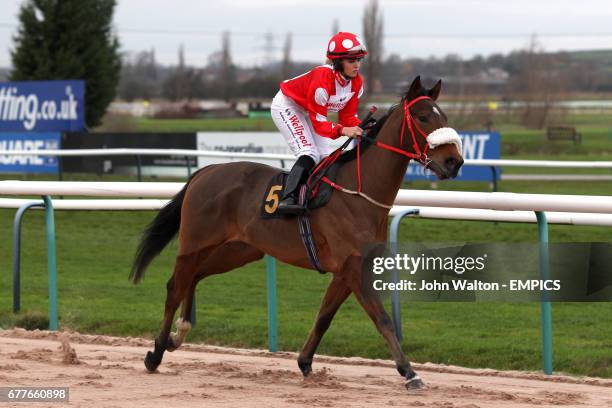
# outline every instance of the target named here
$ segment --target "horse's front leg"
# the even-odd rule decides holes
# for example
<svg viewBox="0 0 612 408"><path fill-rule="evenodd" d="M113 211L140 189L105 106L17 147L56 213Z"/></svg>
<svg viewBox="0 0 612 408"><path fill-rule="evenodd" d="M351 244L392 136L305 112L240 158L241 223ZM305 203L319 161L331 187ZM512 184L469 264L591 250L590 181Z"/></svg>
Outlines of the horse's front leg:
<svg viewBox="0 0 612 408"><path fill-rule="evenodd" d="M413 370L409 362L402 351L401 346L395 334L394 327L391 319L385 310L378 294L371 286L371 281L368 276L362 276L362 262L363 258L359 256L354 256L350 258L351 277L350 286L358 301L372 320L378 330L385 339L389 347L396 364L396 368L401 375L406 378L406 388L410 390L423 388L424 384L420 378ZM364 271L365 275L370 272Z"/></svg>
<svg viewBox="0 0 612 408"><path fill-rule="evenodd" d="M328 329L335 314L339 308L346 299L350 295L351 291L344 281L343 281L335 274L327 289L322 301L318 315L306 341L301 350L298 359L298 365L304 376L308 376L312 370L312 362L314 354L324 334Z"/></svg>

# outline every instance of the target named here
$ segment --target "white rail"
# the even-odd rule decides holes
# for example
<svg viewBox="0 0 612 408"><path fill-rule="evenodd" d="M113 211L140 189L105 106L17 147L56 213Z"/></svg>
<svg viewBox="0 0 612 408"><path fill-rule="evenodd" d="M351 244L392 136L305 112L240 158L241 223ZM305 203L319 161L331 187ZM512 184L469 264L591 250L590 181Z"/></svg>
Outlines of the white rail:
<svg viewBox="0 0 612 408"><path fill-rule="evenodd" d="M111 149L72 149L50 150L0 150L0 155L12 156L17 155L26 156L102 156L139 155L143 156L152 155L158 156L162 155L198 157L209 157L235 159L295 160L295 156L288 154L256 153L232 152L185 149L146 149L115 148ZM464 165L494 167L525 167L548 168L605 168L612 169L612 161L565 161L531 160L485 159L467 159Z"/></svg>
<svg viewBox="0 0 612 408"><path fill-rule="evenodd" d="M170 200L166 199L111 199L106 200L102 199L53 199L53 205L54 209L59 210L159 210ZM27 203L35 201L43 201L39 199L26 199L0 198L0 208L18 208Z"/></svg>
<svg viewBox="0 0 612 408"><path fill-rule="evenodd" d="M403 211L411 209L416 209L420 212L415 217L429 219L459 220L470 221L491 221L521 223L536 223L537 220L534 212L526 211L505 211L461 208L431 207L394 206L390 212L391 217ZM612 214L575 213L565 212L552 212L546 212L547 222L553 224L579 225L588 226L612 226Z"/></svg>
<svg viewBox="0 0 612 408"><path fill-rule="evenodd" d="M612 214L612 196L559 195L492 192L435 191L431 190L400 190L393 204L407 206L423 206L482 209L508 211L541 211L591 213L603 213ZM167 198L171 197L181 189L185 183L138 182L70 182L48 181L23 181L5 180L0 182L0 195L50 195L106 197L152 197Z"/></svg>
<svg viewBox="0 0 612 408"><path fill-rule="evenodd" d="M176 194L184 185L184 183L178 182L74 182L52 181L23 181L5 180L0 182L0 194L5 195L50 195L102 197L154 197L169 198Z"/></svg>
<svg viewBox="0 0 612 408"><path fill-rule="evenodd" d="M534 212L524 211L503 211L437 207L394 206L390 212L390 217L408 209L415 209L419 210L418 218L455 220L476 221L492 221L522 223L533 223L537 222ZM158 210L168 203L169 199L55 199L53 203L55 210L126 210L130 211L143 210ZM612 214L571 213L559 212L547 212L547 219L549 223L556 224L602 226L612 226ZM31 199L0 198L0 208L17 208L38 199Z"/></svg>
<svg viewBox="0 0 612 408"><path fill-rule="evenodd" d="M508 211L541 211L595 213L605 213L612 214L612 196L561 195L533 194L498 192L482 192L444 191L420 190L399 190L394 204L399 205L448 207L453 208L463 208L484 209Z"/></svg>

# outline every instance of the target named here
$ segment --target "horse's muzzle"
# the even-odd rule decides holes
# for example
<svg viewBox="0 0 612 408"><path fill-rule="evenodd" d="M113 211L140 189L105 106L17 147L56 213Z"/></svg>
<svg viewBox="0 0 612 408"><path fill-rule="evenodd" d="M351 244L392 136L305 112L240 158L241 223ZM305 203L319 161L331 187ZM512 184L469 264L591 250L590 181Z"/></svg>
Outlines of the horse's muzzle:
<svg viewBox="0 0 612 408"><path fill-rule="evenodd" d="M444 163L444 166L449 178L454 178L457 176L460 169L464 163L464 162L463 158L459 157L460 158L451 157L447 159L446 159Z"/></svg>

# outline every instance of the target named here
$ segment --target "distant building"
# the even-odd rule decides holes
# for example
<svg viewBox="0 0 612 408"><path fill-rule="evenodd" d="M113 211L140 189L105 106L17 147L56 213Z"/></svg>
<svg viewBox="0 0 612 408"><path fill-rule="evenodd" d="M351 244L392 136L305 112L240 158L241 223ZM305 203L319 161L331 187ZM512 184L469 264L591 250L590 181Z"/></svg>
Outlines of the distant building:
<svg viewBox="0 0 612 408"><path fill-rule="evenodd" d="M495 67L491 67L472 74L467 74L462 76L454 75L426 75L421 78L426 83L433 83L441 78L443 83L444 93L458 94L461 93L470 94L479 93L495 93L502 94L510 78L510 74L506 71L500 68ZM397 83L396 88L398 93L409 88L410 81L402 81Z"/></svg>

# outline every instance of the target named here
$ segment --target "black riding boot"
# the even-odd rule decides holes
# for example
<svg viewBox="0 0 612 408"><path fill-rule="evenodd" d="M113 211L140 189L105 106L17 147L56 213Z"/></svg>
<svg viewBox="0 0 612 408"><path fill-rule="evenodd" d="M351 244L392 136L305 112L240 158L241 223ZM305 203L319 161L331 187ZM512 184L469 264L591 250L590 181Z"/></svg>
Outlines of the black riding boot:
<svg viewBox="0 0 612 408"><path fill-rule="evenodd" d="M299 196L299 188L308 175L315 163L313 159L309 156L304 155L299 157L295 164L293 166L287 178L283 196L278 206L278 212L281 214L301 214L305 209L299 205L298 194Z"/></svg>

